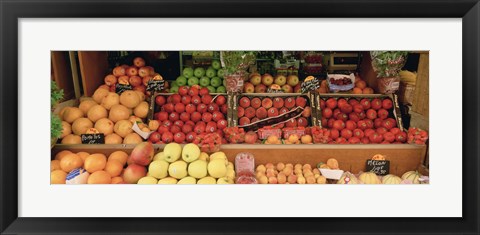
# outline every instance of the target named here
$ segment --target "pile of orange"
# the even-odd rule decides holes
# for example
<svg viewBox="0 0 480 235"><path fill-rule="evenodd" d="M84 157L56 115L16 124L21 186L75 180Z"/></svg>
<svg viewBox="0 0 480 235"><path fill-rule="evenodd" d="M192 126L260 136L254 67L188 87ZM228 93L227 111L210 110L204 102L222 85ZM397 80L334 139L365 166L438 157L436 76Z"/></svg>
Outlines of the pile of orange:
<svg viewBox="0 0 480 235"><path fill-rule="evenodd" d="M90 154L86 152L81 152L75 153L65 150L55 154L55 159L51 161L51 184L65 184L68 173L77 168L84 168L89 174L87 181L88 184L104 184L123 183L123 179L121 175L128 158L128 154L122 151L117 151L110 154L108 158L103 154L97 153Z"/></svg>
<svg viewBox="0 0 480 235"><path fill-rule="evenodd" d="M368 87L367 88L367 83L359 77L356 77L355 86L353 89L353 94L373 94L374 92L372 88Z"/></svg>

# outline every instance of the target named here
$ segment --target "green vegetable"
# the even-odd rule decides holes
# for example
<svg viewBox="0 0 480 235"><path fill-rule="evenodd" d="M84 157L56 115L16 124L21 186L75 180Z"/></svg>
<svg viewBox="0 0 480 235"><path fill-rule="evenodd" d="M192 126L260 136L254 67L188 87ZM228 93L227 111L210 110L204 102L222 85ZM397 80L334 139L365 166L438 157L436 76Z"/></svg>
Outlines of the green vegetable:
<svg viewBox="0 0 480 235"><path fill-rule="evenodd" d="M63 130L62 125L62 123L58 115L54 114L53 111L54 107L58 104L58 102L62 100L64 95L63 90L58 88L57 84L53 81L51 81L51 111L52 109L51 116L51 139L57 138L60 137Z"/></svg>
<svg viewBox="0 0 480 235"><path fill-rule="evenodd" d="M225 71L227 75L229 74L233 74L238 72L247 70L249 66L255 64L256 60L256 52L250 51L221 51L221 60L223 63L226 71Z"/></svg>
<svg viewBox="0 0 480 235"><path fill-rule="evenodd" d="M374 70L377 74L379 78L386 77L397 77L401 69L405 64L408 53L407 51L371 51L370 53L372 60L372 66Z"/></svg>
<svg viewBox="0 0 480 235"><path fill-rule="evenodd" d="M64 96L63 90L58 88L57 84L53 81L51 81L51 108L53 108L59 101L63 99L63 94Z"/></svg>
<svg viewBox="0 0 480 235"><path fill-rule="evenodd" d="M61 136L63 130L62 126L62 122L59 117L59 116L53 113L51 113L51 138L57 138Z"/></svg>

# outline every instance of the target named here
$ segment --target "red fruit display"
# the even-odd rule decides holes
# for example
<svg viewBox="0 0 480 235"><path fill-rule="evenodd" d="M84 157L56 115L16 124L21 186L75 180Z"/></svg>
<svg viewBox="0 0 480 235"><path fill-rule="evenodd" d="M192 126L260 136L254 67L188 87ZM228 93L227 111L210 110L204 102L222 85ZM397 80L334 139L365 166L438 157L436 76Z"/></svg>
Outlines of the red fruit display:
<svg viewBox="0 0 480 235"><path fill-rule="evenodd" d="M191 96L191 103L195 105L198 105L202 103L200 96L196 95L192 95L194 96Z"/></svg>
<svg viewBox="0 0 480 235"><path fill-rule="evenodd" d="M262 107L266 109L270 108L271 106L272 108L273 102L270 98L264 98L262 101Z"/></svg>
<svg viewBox="0 0 480 235"><path fill-rule="evenodd" d="M246 108L244 112L245 112L244 116L250 119L255 117L256 113L256 111L253 107L250 107Z"/></svg>
<svg viewBox="0 0 480 235"><path fill-rule="evenodd" d="M407 135L407 142L410 144L417 144L421 145L425 144L428 139L428 134L426 131L419 128L414 127L410 127L408 130Z"/></svg>
<svg viewBox="0 0 480 235"><path fill-rule="evenodd" d="M382 101L380 99L376 98L372 100L371 103L371 108L375 110L378 110L382 108Z"/></svg>
<svg viewBox="0 0 480 235"><path fill-rule="evenodd" d="M329 98L326 102L326 107L327 107L333 110L334 109L337 107L337 101L333 98Z"/></svg>
<svg viewBox="0 0 480 235"><path fill-rule="evenodd" d="M213 98L212 97L211 95L207 94L203 95L202 94L201 99L202 103L207 105L211 103Z"/></svg>
<svg viewBox="0 0 480 235"><path fill-rule="evenodd" d="M392 108L393 107L393 103L391 99L384 99L382 102L382 108L388 110Z"/></svg>
<svg viewBox="0 0 480 235"><path fill-rule="evenodd" d="M322 110L322 117L327 118L331 118L333 114L332 109L328 108L326 108Z"/></svg>
<svg viewBox="0 0 480 235"><path fill-rule="evenodd" d="M276 109L280 109L284 106L284 102L283 98L277 97L276 96L273 100L273 107L278 108Z"/></svg>
<svg viewBox="0 0 480 235"><path fill-rule="evenodd" d="M335 122L334 120L333 127L333 128L337 130L341 130L345 128L345 124L344 121L340 120L336 120Z"/></svg>
<svg viewBox="0 0 480 235"><path fill-rule="evenodd" d="M193 121L195 123L201 120L202 118L202 114L200 112L196 112L196 111L192 113L190 118L192 122Z"/></svg>
<svg viewBox="0 0 480 235"><path fill-rule="evenodd" d="M243 117L239 119L239 125L241 126L245 125L250 124L250 120L249 118L245 116L246 117Z"/></svg>
<svg viewBox="0 0 480 235"><path fill-rule="evenodd" d="M284 106L289 109L293 108L294 107L296 103L295 104L295 99L291 97L287 97L284 101Z"/></svg>
<svg viewBox="0 0 480 235"><path fill-rule="evenodd" d="M303 108L306 107L307 103L307 100L303 97L297 97L295 101L297 107L298 106Z"/></svg>
<svg viewBox="0 0 480 235"><path fill-rule="evenodd" d="M174 137L174 142L179 143L179 144L184 142L186 137L184 133L183 132L179 132L175 134Z"/></svg>
<svg viewBox="0 0 480 235"><path fill-rule="evenodd" d="M148 140L150 142L155 144L156 143L160 141L162 136L161 135L159 132L152 132L149 137Z"/></svg>
<svg viewBox="0 0 480 235"><path fill-rule="evenodd" d="M268 109L267 116L270 117L274 117L279 115L278 109L274 107L272 107Z"/></svg>
<svg viewBox="0 0 480 235"><path fill-rule="evenodd" d="M262 106L262 100L260 98L256 97L252 99L251 99L250 103L251 107L255 108L256 109Z"/></svg>
<svg viewBox="0 0 480 235"><path fill-rule="evenodd" d="M197 111L203 114L203 113L207 112L208 108L209 107L205 104L201 103L197 105Z"/></svg>
<svg viewBox="0 0 480 235"><path fill-rule="evenodd" d="M175 135L176 133L181 132L181 127L176 125L174 125L170 127L170 132Z"/></svg>
<svg viewBox="0 0 480 235"><path fill-rule="evenodd" d="M354 129L353 132L353 136L358 138L361 139L364 137L364 132L360 129Z"/></svg>
<svg viewBox="0 0 480 235"><path fill-rule="evenodd" d="M249 98L247 97L242 97L239 101L239 105L244 108L246 108L250 107L250 103L251 103Z"/></svg>
<svg viewBox="0 0 480 235"><path fill-rule="evenodd" d="M395 136L394 134L390 132L387 132L383 134L383 136L384 140L389 142L391 143L395 141Z"/></svg>
<svg viewBox="0 0 480 235"><path fill-rule="evenodd" d="M174 108L175 112L180 113L184 112L185 110L185 105L182 103L177 103Z"/></svg>
<svg viewBox="0 0 480 235"><path fill-rule="evenodd" d="M173 134L170 132L164 132L162 135L162 142L165 143L169 143L173 141Z"/></svg>
<svg viewBox="0 0 480 235"><path fill-rule="evenodd" d="M299 117L297 120L297 126L300 127L307 127L308 125L308 121L307 119L303 117Z"/></svg>
<svg viewBox="0 0 480 235"><path fill-rule="evenodd" d="M179 114L175 112L171 112L173 113L170 113L169 118L169 120L173 122L177 120L179 120Z"/></svg>
<svg viewBox="0 0 480 235"><path fill-rule="evenodd" d="M368 111L367 109L366 116L367 118L371 120L373 120L377 118L377 112L373 109L369 109Z"/></svg>
<svg viewBox="0 0 480 235"><path fill-rule="evenodd" d="M156 95L155 101L156 105L161 106L163 106L166 102L166 98L164 96L158 95L157 97Z"/></svg>
<svg viewBox="0 0 480 235"><path fill-rule="evenodd" d="M185 106L185 112L189 113L190 114L191 114L196 111L196 106L193 104L188 104L186 105Z"/></svg>
<svg viewBox="0 0 480 235"><path fill-rule="evenodd" d="M178 94L174 94L172 95L171 96L171 101L174 105L181 102L181 96Z"/></svg>
<svg viewBox="0 0 480 235"><path fill-rule="evenodd" d="M245 135L244 130L243 128L233 127L228 127L223 130L224 134L225 137L228 143L243 143L245 140Z"/></svg>
<svg viewBox="0 0 480 235"><path fill-rule="evenodd" d="M193 131L193 126L188 124L186 124L182 126L181 129L184 134L187 134Z"/></svg>
<svg viewBox="0 0 480 235"><path fill-rule="evenodd" d="M178 90L178 94L183 97L187 96L189 91L189 88L186 86L180 86Z"/></svg>
<svg viewBox="0 0 480 235"><path fill-rule="evenodd" d="M218 95L215 99L215 103L219 106L223 106L222 105L226 104L226 97L222 95L219 96Z"/></svg>
<svg viewBox="0 0 480 235"><path fill-rule="evenodd" d="M182 95L181 102L182 104L187 105L191 103L191 97L187 95L183 96Z"/></svg>
<svg viewBox="0 0 480 235"><path fill-rule="evenodd" d="M244 116L244 108L242 107L237 107L237 114L238 118L240 118Z"/></svg>
<svg viewBox="0 0 480 235"><path fill-rule="evenodd" d="M268 115L267 111L265 107L261 107L257 109L256 112L256 117L260 119L260 120L266 118Z"/></svg>
<svg viewBox="0 0 480 235"><path fill-rule="evenodd" d="M383 109L379 109L378 112L378 117L382 119L386 119L387 118L389 114L387 110Z"/></svg>
<svg viewBox="0 0 480 235"><path fill-rule="evenodd" d="M186 134L186 142L191 143L194 141L197 135L195 132L188 132L190 133Z"/></svg>
<svg viewBox="0 0 480 235"><path fill-rule="evenodd" d="M188 92L188 96L189 95L193 97L194 96L198 96L199 94L199 89L197 87L193 86L191 87L190 88ZM207 90L207 95L208 93L208 88Z"/></svg>

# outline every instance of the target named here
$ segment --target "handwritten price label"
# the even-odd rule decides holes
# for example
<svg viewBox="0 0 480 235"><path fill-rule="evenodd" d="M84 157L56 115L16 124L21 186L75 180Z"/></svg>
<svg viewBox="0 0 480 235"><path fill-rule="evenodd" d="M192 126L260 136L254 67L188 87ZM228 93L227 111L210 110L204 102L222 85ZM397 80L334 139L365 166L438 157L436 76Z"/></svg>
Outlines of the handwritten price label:
<svg viewBox="0 0 480 235"><path fill-rule="evenodd" d="M100 134L82 134L81 137L82 144L105 144L105 138L103 133L98 133Z"/></svg>
<svg viewBox="0 0 480 235"><path fill-rule="evenodd" d="M386 160L367 160L366 165L366 172L373 172L378 175L385 175L389 174L389 171L390 161Z"/></svg>

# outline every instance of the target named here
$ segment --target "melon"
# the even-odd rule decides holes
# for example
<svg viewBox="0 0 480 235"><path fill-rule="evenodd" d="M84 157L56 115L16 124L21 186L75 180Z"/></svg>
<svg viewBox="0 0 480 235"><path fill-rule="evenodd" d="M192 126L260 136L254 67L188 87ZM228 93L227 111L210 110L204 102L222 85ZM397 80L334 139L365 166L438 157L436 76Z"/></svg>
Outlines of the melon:
<svg viewBox="0 0 480 235"><path fill-rule="evenodd" d="M98 88L94 93L92 97L98 105L99 104L102 102L103 98L107 96L110 93L108 89Z"/></svg>
<svg viewBox="0 0 480 235"><path fill-rule="evenodd" d="M133 111L135 116L136 116L140 118L146 118L148 114L149 108L148 102L142 101L138 106L137 105Z"/></svg>
<svg viewBox="0 0 480 235"><path fill-rule="evenodd" d="M63 138L68 135L72 133L71 125L68 123L64 121L62 121L62 132L60 138Z"/></svg>
<svg viewBox="0 0 480 235"><path fill-rule="evenodd" d="M79 118L80 118L84 117L84 113L79 108L75 107L68 107L64 110L63 115L63 120L68 123L71 124L76 120Z"/></svg>
<svg viewBox="0 0 480 235"><path fill-rule="evenodd" d="M117 122L114 127L114 132L119 135L119 136L124 138L124 137L133 132L132 127L133 126L131 122L127 120L121 120Z"/></svg>
<svg viewBox="0 0 480 235"><path fill-rule="evenodd" d="M90 109L92 107L98 104L92 99L87 99L89 100L85 100L80 103L79 108L85 115Z"/></svg>
<svg viewBox="0 0 480 235"><path fill-rule="evenodd" d="M88 129L93 127L93 123L87 118L80 118L76 120L75 120L72 125L72 130L75 135L78 135L85 134L87 130Z"/></svg>
<svg viewBox="0 0 480 235"><path fill-rule="evenodd" d="M122 144L122 137L121 137L118 135L114 133L110 134L105 136L105 144Z"/></svg>
<svg viewBox="0 0 480 235"><path fill-rule="evenodd" d="M337 184L359 184L359 182L357 178L352 173L348 172L344 172L341 177L337 182Z"/></svg>
<svg viewBox="0 0 480 235"><path fill-rule="evenodd" d="M103 99L101 103L101 104L105 109L110 110L113 105L116 105L120 103L120 97L117 93L113 92L109 92L109 94L105 97Z"/></svg>
<svg viewBox="0 0 480 235"><path fill-rule="evenodd" d="M119 105L113 105L110 110L109 115L109 119L116 123L117 122L121 120L127 120L131 114L132 112L132 110L122 105L118 104Z"/></svg>
<svg viewBox="0 0 480 235"><path fill-rule="evenodd" d="M120 104L132 109L139 105L141 101L139 96L137 95L135 91L129 90L125 91L120 95Z"/></svg>
<svg viewBox="0 0 480 235"><path fill-rule="evenodd" d="M71 134L66 136L62 139L61 144L82 144L81 139L81 137L77 135Z"/></svg>
<svg viewBox="0 0 480 235"><path fill-rule="evenodd" d="M107 118L100 118L95 124L94 128L98 130L99 132L104 134L106 136L113 133L114 125L114 123L110 120Z"/></svg>
<svg viewBox="0 0 480 235"><path fill-rule="evenodd" d="M361 174L359 174L361 175L357 178L365 184L380 184L382 183L379 178L375 173L371 172L365 172Z"/></svg>
<svg viewBox="0 0 480 235"><path fill-rule="evenodd" d="M400 184L402 180L401 178L397 176L392 174L388 174L388 175L383 176L382 180L382 184Z"/></svg>
<svg viewBox="0 0 480 235"><path fill-rule="evenodd" d="M407 180L411 180L413 184L420 184L419 178L422 176L418 171L409 171L405 173L404 173L401 178L404 180L409 179Z"/></svg>
<svg viewBox="0 0 480 235"><path fill-rule="evenodd" d="M99 105L92 106L89 111L88 109L87 115L88 119L89 119L93 122L95 122L100 119L105 118L108 116L108 112L103 106Z"/></svg>
<svg viewBox="0 0 480 235"><path fill-rule="evenodd" d="M145 99L145 94L141 91L137 90L134 90L139 97L140 99L140 101L144 101Z"/></svg>
<svg viewBox="0 0 480 235"><path fill-rule="evenodd" d="M126 135L124 139L123 140L123 144L139 144L143 142L143 139L136 133L131 133L127 135Z"/></svg>

